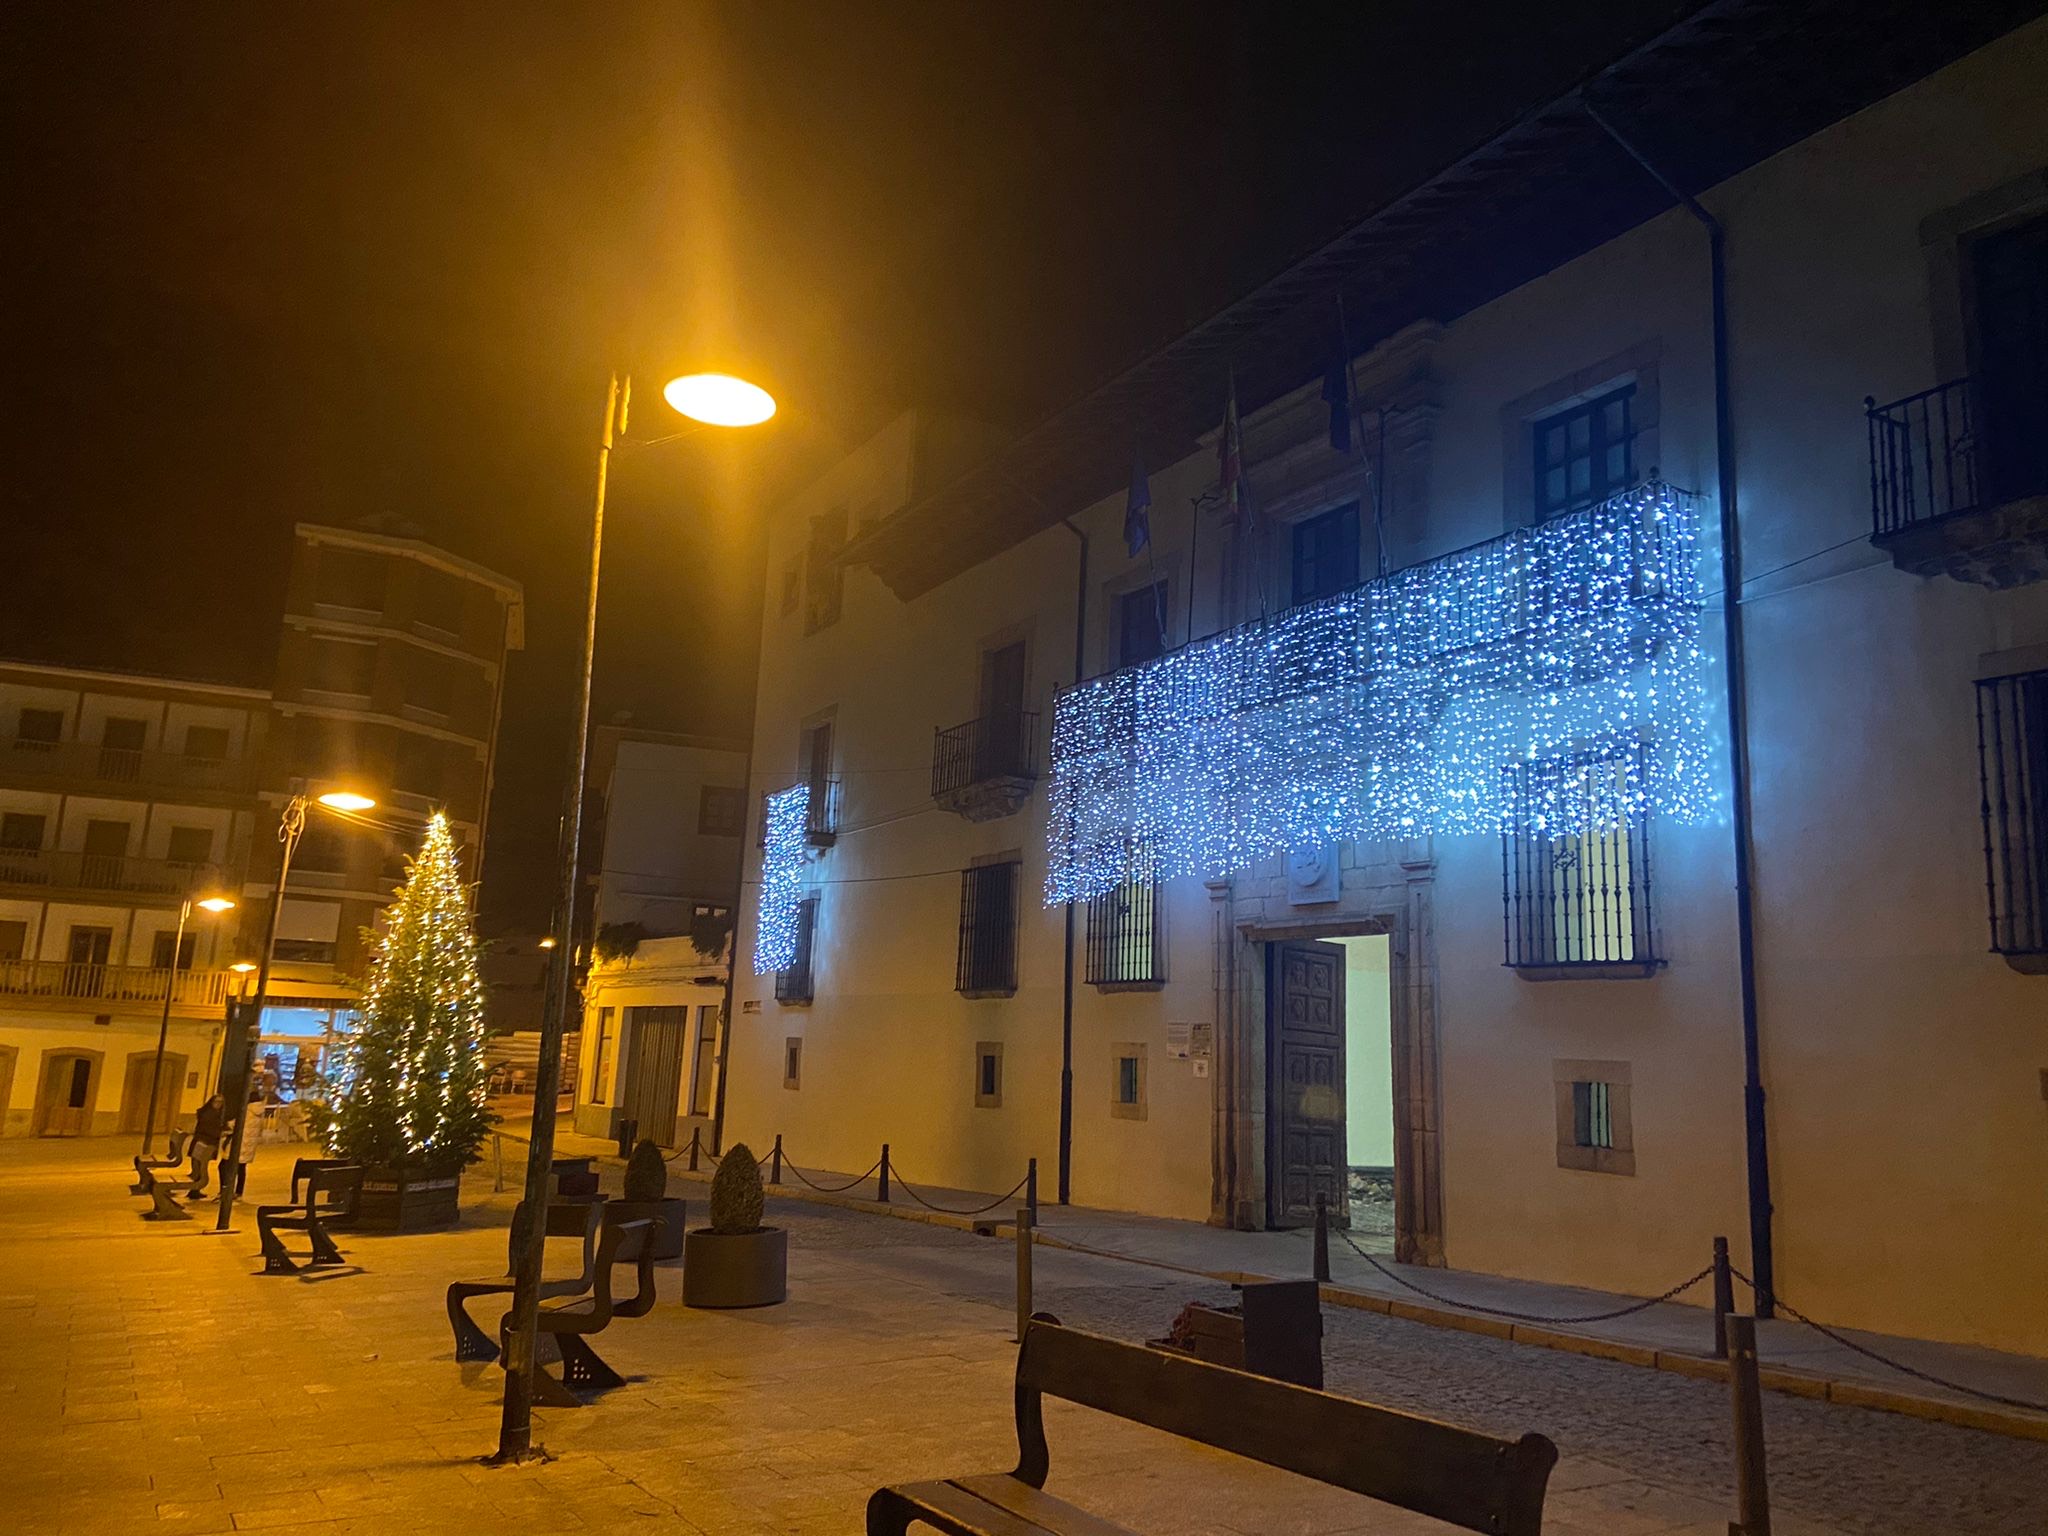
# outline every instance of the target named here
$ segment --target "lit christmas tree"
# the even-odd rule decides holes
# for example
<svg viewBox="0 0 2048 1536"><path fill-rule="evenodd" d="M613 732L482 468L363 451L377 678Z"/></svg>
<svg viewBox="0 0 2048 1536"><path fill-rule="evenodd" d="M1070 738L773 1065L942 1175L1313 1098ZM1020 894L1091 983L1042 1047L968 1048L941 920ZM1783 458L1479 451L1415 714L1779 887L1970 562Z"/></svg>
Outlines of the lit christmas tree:
<svg viewBox="0 0 2048 1536"><path fill-rule="evenodd" d="M407 879L386 915L385 934L373 960L356 1022L338 1041L328 1079L330 1102L317 1111L317 1128L331 1152L375 1168L453 1169L475 1161L492 1119L486 1107L486 996L477 961L477 946L455 846L445 815L437 812L429 823L420 854L408 862Z"/></svg>

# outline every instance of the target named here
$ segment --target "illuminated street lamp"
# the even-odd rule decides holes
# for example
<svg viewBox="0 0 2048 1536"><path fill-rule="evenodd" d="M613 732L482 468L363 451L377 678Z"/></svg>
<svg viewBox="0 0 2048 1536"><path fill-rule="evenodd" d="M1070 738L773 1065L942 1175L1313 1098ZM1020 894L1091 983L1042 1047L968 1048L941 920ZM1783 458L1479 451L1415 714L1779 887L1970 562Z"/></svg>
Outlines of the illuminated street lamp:
<svg viewBox="0 0 2048 1536"><path fill-rule="evenodd" d="M188 892L181 900L165 985L165 994L156 1049L154 1057L141 1151L144 1157L151 1155L157 1105L172 1005L176 989L185 932L195 906L208 913L217 915L236 908L236 901L224 895L210 895L196 899Z"/></svg>
<svg viewBox="0 0 2048 1536"><path fill-rule="evenodd" d="M242 1017L255 1021L245 1026L252 1034L260 1025L291 860L302 835L309 807L316 805L343 816L375 808L375 799L351 790L329 790L310 800L303 792L292 795L281 813L278 834L281 850L281 862L270 905L265 935L259 952L253 997L242 1012ZM254 1062L253 1044L251 1040L229 1109L235 1116L235 1127L221 1175L216 1232L230 1231L235 1185L248 1115L249 1084Z"/></svg>
<svg viewBox="0 0 2048 1536"><path fill-rule="evenodd" d="M587 766L592 674L608 472L615 439L625 436L631 393L631 378L614 374L610 380L599 446L586 609L576 719L572 794L563 820L553 970L544 1001L524 1196L528 1212L545 1212L552 1161L562 1042L572 980L574 919L582 813ZM540 1276L546 1221L530 1220L514 1254L514 1296L504 1361L506 1376L497 1462L521 1461L532 1451L531 1407ZM776 414L776 403L766 389L724 373L701 373L674 378L663 388L664 399L680 414L709 428L758 426Z"/></svg>

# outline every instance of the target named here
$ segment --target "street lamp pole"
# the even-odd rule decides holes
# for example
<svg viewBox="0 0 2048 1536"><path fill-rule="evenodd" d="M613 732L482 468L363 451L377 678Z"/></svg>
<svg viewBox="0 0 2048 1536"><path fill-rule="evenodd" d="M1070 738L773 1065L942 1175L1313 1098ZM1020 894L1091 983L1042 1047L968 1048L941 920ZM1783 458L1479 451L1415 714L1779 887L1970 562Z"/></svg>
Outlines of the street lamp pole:
<svg viewBox="0 0 2048 1536"><path fill-rule="evenodd" d="M253 1001L237 1011L237 1023L247 1034L260 1028L290 863L305 825L308 802L305 794L293 794L281 814L278 836L281 847L281 862L272 897L258 963ZM236 1118L226 1161L221 1165L216 1232L229 1231L235 1195L234 1186L248 1118L249 1085L254 1062L253 1040L243 1062L229 1108Z"/></svg>
<svg viewBox="0 0 2048 1536"><path fill-rule="evenodd" d="M141 1148L142 1156L151 1155L162 1070L167 1046L168 1029L185 931L191 915L193 904L192 896L188 893L182 898L172 948L153 1066Z"/></svg>
<svg viewBox="0 0 2048 1536"><path fill-rule="evenodd" d="M604 517L610 456L630 402L630 381L614 373L609 384L600 440L590 546L590 565L575 726L570 802L563 821L554 962L543 1010L523 1199L528 1218L515 1255L513 1306L505 1360L505 1386L497 1461L523 1460L532 1449L531 1413L539 1284L553 1151L562 1044L573 979L573 945Z"/></svg>

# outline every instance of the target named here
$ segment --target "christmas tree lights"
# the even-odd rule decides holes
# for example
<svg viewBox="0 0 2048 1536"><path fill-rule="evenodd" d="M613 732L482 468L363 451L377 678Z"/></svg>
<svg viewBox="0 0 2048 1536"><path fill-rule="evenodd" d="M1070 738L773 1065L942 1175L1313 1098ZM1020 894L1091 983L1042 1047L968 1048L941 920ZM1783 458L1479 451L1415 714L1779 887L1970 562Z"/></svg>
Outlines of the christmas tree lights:
<svg viewBox="0 0 2048 1536"><path fill-rule="evenodd" d="M799 916L803 894L801 876L807 849L806 831L810 791L809 784L799 784L766 797L763 862L758 915L752 961L754 974L759 975L785 970L796 957Z"/></svg>
<svg viewBox="0 0 2048 1536"><path fill-rule="evenodd" d="M1057 701L1052 739L1047 904L1090 898L1132 878L1221 877L1293 847L1518 828L1555 836L1652 811L1693 823L1713 814L1695 511L1687 495L1655 482L1579 514L1527 528L1069 689ZM1619 765L1598 797L1585 793L1584 764L1590 755Z"/></svg>
<svg viewBox="0 0 2048 1536"><path fill-rule="evenodd" d="M374 1167L460 1168L476 1158L491 1120L486 1104L486 997L456 844L444 814L437 812L428 825L420 854L408 862L406 879L385 915L385 931L371 964L358 1015L338 1039L328 1075L329 1101L316 1113L316 1128L330 1151Z"/></svg>

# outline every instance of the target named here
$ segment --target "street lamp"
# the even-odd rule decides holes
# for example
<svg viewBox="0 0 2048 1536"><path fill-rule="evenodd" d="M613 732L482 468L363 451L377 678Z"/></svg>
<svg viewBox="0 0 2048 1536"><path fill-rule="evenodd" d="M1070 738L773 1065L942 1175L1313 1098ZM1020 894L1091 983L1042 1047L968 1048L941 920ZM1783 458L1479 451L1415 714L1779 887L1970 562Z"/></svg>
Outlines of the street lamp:
<svg viewBox="0 0 2048 1536"><path fill-rule="evenodd" d="M196 899L188 892L182 897L171 953L158 1039L154 1058L141 1152L146 1157L151 1154L161 1076L167 1044L168 1029L179 969L185 932L195 906L204 911L216 915L234 909L237 903L223 895L212 895Z"/></svg>
<svg viewBox="0 0 2048 1536"><path fill-rule="evenodd" d="M588 745L592 676L608 473L615 437L624 438L632 380L614 373L610 381L600 437L590 551L590 566L576 717L572 796L563 821L553 970L544 1003L526 1176L523 1197L530 1216L515 1253L513 1306L505 1356L506 1379L497 1462L524 1460L532 1448L531 1400L548 1181L551 1172L562 1041L572 982L573 930ZM673 378L664 388L664 398L679 414L708 427L744 427L764 423L776 413L776 402L765 389L727 374L702 373Z"/></svg>
<svg viewBox="0 0 2048 1536"><path fill-rule="evenodd" d="M291 860L302 835L309 807L316 805L338 813L354 813L374 808L376 800L351 790L329 790L310 800L304 793L293 793L281 813L278 836L281 847L281 863L271 899L265 935L258 957L253 998L238 1017L251 1018L260 1026ZM246 1057L229 1107L235 1116L235 1125L220 1182L215 1232L229 1231L235 1193L234 1188L248 1115L248 1090L253 1064L253 1047Z"/></svg>

